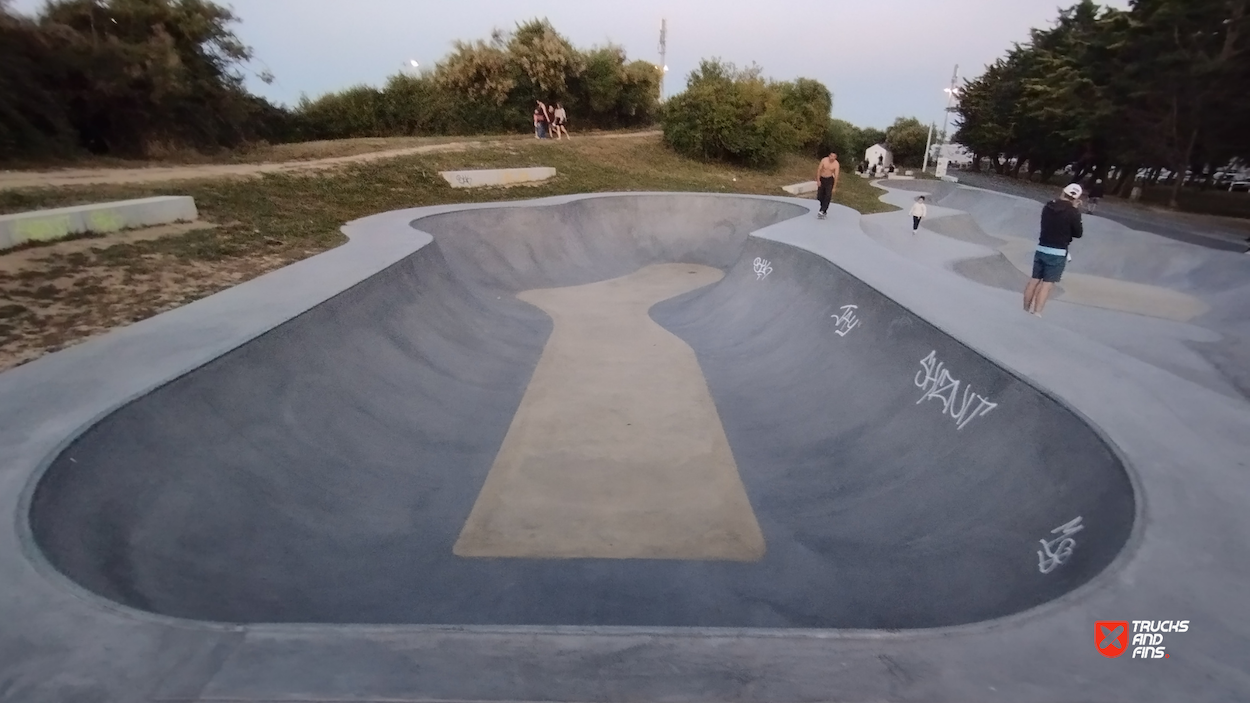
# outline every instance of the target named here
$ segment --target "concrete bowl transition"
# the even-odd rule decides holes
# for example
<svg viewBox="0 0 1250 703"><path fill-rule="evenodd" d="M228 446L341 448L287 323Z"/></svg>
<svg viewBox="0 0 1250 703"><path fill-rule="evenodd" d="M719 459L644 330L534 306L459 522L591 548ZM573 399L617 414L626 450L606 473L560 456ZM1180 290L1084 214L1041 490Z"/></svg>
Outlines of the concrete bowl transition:
<svg viewBox="0 0 1250 703"><path fill-rule="evenodd" d="M626 193L405 209L347 223L347 244L225 291L0 374L0 551L0 703L128 701L773 701L1225 701L1250 697L1244 661L1250 623L1243 592L1250 575L1250 414L1244 401L1199 385L1065 327L1087 312L1059 299L1041 320L1020 311L1019 293L979 284L932 262L989 251L934 233L914 235L906 211L864 217L839 206L817 221L812 200L739 195ZM1095 646L1095 622L1188 618L1188 633L1168 636L1169 660L1108 659ZM992 235L992 203L970 213Z"/></svg>
<svg viewBox="0 0 1250 703"><path fill-rule="evenodd" d="M808 212L798 206L761 199L639 196L593 199L546 207L477 209L427 217L412 223L435 238L432 244L319 306L116 411L80 436L53 462L34 494L30 523L39 546L56 567L85 588L127 606L168 616L223 622L617 625L732 627L907 628L955 625L1007 615L1048 601L1091 579L1113 559L1130 534L1134 509L1131 485L1119 459L1094 430L1067 408L813 253L748 236L751 231ZM530 290L583 286L668 262L713 267L724 277L651 307L650 317L693 349L711 394L745 489L763 537L763 554L681 558L650 542L621 558L543 558L568 529L554 528L512 558L463 558L452 551L552 335L552 318L517 295ZM672 445L648 461L682 473L686 454L705 455L710 445L688 450L664 435L686 431L675 419L604 457L580 456L571 470L590 477L652 445ZM1078 518L1084 531L1069 562L1049 566L1038 556L1039 538ZM568 453L602 440L603 429L586 422L539 440ZM609 498L606 510L633 510L653 521L666 509L657 501L624 507ZM715 487L701 484L672 513L691 512ZM591 392L611 395L624 379L607 376ZM621 522L610 539L626 544L637 529ZM715 517L671 531L715 531ZM854 305L854 326L838 325L842 305ZM774 271L761 278L758 261L767 261Z"/></svg>

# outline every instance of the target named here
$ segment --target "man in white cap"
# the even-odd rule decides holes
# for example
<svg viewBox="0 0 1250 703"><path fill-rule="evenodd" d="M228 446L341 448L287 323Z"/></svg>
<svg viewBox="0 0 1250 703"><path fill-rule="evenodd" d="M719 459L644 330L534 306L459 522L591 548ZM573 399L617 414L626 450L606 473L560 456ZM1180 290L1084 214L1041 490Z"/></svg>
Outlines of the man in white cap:
<svg viewBox="0 0 1250 703"><path fill-rule="evenodd" d="M1024 309L1036 316L1040 316L1054 284L1060 280L1068 257L1068 248L1072 240L1083 236L1083 227L1078 202L1082 194L1082 187L1074 182L1063 189L1061 198L1045 204L1041 215L1039 243L1035 252L1032 275L1024 291Z"/></svg>

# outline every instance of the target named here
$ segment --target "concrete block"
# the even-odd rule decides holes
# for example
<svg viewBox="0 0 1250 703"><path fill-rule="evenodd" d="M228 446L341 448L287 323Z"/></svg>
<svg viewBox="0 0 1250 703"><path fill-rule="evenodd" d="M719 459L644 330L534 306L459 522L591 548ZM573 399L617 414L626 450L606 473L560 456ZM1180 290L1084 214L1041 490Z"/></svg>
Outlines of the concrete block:
<svg viewBox="0 0 1250 703"><path fill-rule="evenodd" d="M783 191L798 196L817 192L818 186L817 181L807 181L781 187Z"/></svg>
<svg viewBox="0 0 1250 703"><path fill-rule="evenodd" d="M159 196L147 198L0 215L0 251L31 241L54 241L74 234L91 233L106 233L126 229L178 222L196 221L199 214L192 198L187 196Z"/></svg>
<svg viewBox="0 0 1250 703"><path fill-rule="evenodd" d="M958 183L959 181L958 177L946 175L941 177L941 180L948 182L954 183Z"/></svg>
<svg viewBox="0 0 1250 703"><path fill-rule="evenodd" d="M459 171L445 171L440 173L453 188L470 188L488 186L499 186L543 181L556 176L556 170L551 167L532 167L527 168L467 170Z"/></svg>
<svg viewBox="0 0 1250 703"><path fill-rule="evenodd" d="M901 175L896 173L892 173L887 175L887 180L913 180L916 178L911 175Z"/></svg>

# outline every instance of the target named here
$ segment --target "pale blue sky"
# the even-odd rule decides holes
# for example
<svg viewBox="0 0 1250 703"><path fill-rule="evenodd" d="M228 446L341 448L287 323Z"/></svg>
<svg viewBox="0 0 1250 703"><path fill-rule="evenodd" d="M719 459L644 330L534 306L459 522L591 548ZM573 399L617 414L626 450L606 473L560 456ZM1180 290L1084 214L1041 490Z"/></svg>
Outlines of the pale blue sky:
<svg viewBox="0 0 1250 703"><path fill-rule="evenodd" d="M379 85L411 58L428 67L448 53L453 40L487 38L493 27L512 28L519 21L544 16L579 48L611 41L624 46L630 57L656 61L660 18L669 19L667 95L681 91L686 75L702 57L718 56L741 65L757 62L771 78L788 79L801 76L822 80L835 94L834 115L862 126L884 127L899 115L940 121L951 70L959 63L961 75L975 76L1016 41L1026 40L1028 28L1052 22L1059 6L1076 2L1049 0L788 0L784 2L729 0L565 0L547 3L483 0L234 0L228 3L242 20L236 33L256 51L255 71L268 68L278 80L270 87L253 79L252 90L279 102L294 103L303 92L311 96L361 83ZM42 0L15 0L15 8L29 13L42 5ZM1102 4L1126 8L1128 0L1110 0Z"/></svg>

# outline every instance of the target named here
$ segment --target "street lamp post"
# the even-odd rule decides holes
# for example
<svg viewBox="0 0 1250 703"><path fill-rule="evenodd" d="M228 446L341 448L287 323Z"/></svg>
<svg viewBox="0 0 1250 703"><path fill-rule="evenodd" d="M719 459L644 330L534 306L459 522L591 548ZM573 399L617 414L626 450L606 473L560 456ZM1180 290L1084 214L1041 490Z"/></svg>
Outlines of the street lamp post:
<svg viewBox="0 0 1250 703"><path fill-rule="evenodd" d="M953 103L958 93L957 81L958 79L958 65L956 65L953 72L950 87L943 89L948 97L947 103L944 112L944 122L942 130L939 135L939 139L942 145L947 144L946 133L949 122L949 116L953 109ZM927 139L925 153L922 168L922 173L927 172L927 165L933 144L933 131L935 127L935 123L931 123L929 129L929 135ZM939 156L935 163L941 158Z"/></svg>
<svg viewBox="0 0 1250 703"><path fill-rule="evenodd" d="M929 126L928 133L922 166L922 173L927 173L927 164L929 159L932 143L933 133L935 125L932 121Z"/></svg>
<svg viewBox="0 0 1250 703"><path fill-rule="evenodd" d="M953 104L956 98L958 91L957 83L958 79L958 65L956 65L952 74L951 83L950 87L944 90L948 96L947 104L944 113L944 121L941 138L943 152L948 143L947 130L949 123L949 117L953 109Z"/></svg>

